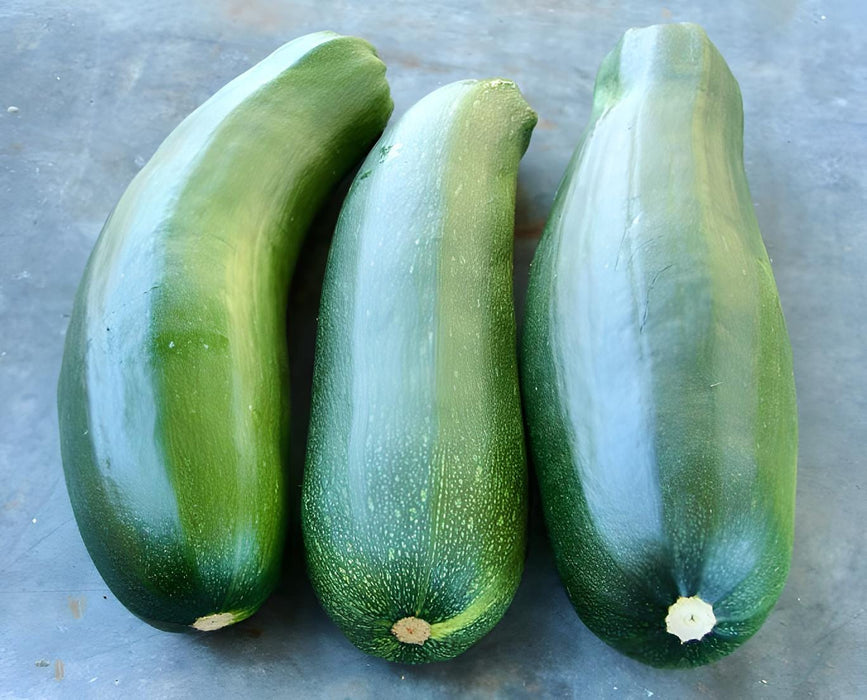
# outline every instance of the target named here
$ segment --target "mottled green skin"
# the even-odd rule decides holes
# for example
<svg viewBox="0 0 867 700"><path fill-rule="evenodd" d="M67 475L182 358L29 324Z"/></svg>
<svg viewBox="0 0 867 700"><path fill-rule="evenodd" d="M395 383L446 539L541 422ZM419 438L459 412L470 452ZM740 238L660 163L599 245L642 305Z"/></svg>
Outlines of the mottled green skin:
<svg viewBox="0 0 867 700"><path fill-rule="evenodd" d="M309 572L314 588L329 615L361 650L390 660L414 663L453 658L487 633L505 612L519 583L524 561L527 487L512 291L513 221L518 166L537 118L511 81L489 80L452 83L425 97L387 130L362 167L344 204L328 261L320 313L302 517ZM400 642L389 629L406 615L419 617L431 624L431 637L422 646Z"/></svg>
<svg viewBox="0 0 867 700"><path fill-rule="evenodd" d="M285 526L284 461L288 431L288 377L285 342L285 306L292 265L309 222L327 192L362 156L384 128L392 107L382 63L368 43L323 31L291 42L227 85L177 127L127 189L108 220L92 254L78 292L67 337L58 392L61 443L66 481L79 529L96 566L115 595L131 611L155 626L175 630L207 615L229 612L236 621L253 613L270 593L277 580Z"/></svg>
<svg viewBox="0 0 867 700"><path fill-rule="evenodd" d="M629 31L599 69L590 124L567 171L531 269L526 326L522 341L522 386L531 442L549 533L562 580L582 620L605 641L634 658L656 666L695 666L725 655L758 630L779 595L788 571L792 544L797 441L797 418L790 346L771 269L754 214L742 162L742 109L739 88L720 54L697 25L668 25ZM678 597L695 595L712 604L718 623L704 639L683 644L665 629L666 610Z"/></svg>

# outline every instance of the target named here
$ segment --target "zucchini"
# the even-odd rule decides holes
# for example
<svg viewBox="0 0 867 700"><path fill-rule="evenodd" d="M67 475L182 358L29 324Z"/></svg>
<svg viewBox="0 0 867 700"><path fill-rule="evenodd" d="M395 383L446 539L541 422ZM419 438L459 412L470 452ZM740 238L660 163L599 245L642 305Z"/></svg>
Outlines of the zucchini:
<svg viewBox="0 0 867 700"><path fill-rule="evenodd" d="M596 80L592 117L561 184L532 265L521 351L522 387L531 446L549 534L562 581L580 617L595 634L627 655L656 666L695 666L727 654L760 628L785 583L792 549L797 441L797 418L791 350L773 275L756 220L742 161L743 114L739 88L726 63L699 26L682 23L628 31L602 64Z"/></svg>
<svg viewBox="0 0 867 700"><path fill-rule="evenodd" d="M78 526L91 557L110 589L131 612L163 629L215 629L248 617L264 602L278 579L286 515L284 481L288 411L285 309L291 270L307 226L326 194L363 155L385 126L392 106L382 64L369 43L323 31L290 42L216 93L175 129L125 191L98 238L79 287L67 335L58 391L60 437L66 482Z"/></svg>
<svg viewBox="0 0 867 700"><path fill-rule="evenodd" d="M426 96L386 131L361 168L343 206L329 256L320 307L307 460L302 495L302 524L310 579L325 610L354 644L364 651L390 660L413 663L446 659L459 654L493 628L510 603L523 570L527 503L525 455L517 363L512 281L513 226L518 165L537 119L513 82L497 79L451 83Z"/></svg>

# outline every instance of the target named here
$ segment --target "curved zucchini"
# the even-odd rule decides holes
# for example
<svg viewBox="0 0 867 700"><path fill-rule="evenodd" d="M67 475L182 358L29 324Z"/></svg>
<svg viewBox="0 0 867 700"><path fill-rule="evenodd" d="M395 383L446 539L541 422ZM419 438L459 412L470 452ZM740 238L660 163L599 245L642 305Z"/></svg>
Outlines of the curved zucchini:
<svg viewBox="0 0 867 700"><path fill-rule="evenodd" d="M739 89L725 62L699 26L683 24L628 31L598 72L592 118L560 187L531 270L526 325L522 340L522 385L531 443L548 529L563 582L583 622L602 639L628 655L656 666L691 666L709 662L731 651L759 628L784 586L792 547L797 440L797 421L791 350L773 276L755 217L742 163L742 107Z"/></svg>
<svg viewBox="0 0 867 700"><path fill-rule="evenodd" d="M61 445L67 486L78 525L92 559L111 590L132 613L163 629L215 629L250 616L277 583L285 519L283 460L286 453L288 402L285 320L286 297L295 256L311 218L332 186L359 160L384 127L392 107L383 66L369 43L323 31L290 42L216 93L173 131L125 192L103 228L79 287L67 336L58 392Z"/></svg>
<svg viewBox="0 0 867 700"><path fill-rule="evenodd" d="M308 451L302 499L302 521L310 578L326 611L354 644L364 651L390 660L414 663L446 659L459 654L489 631L507 609L520 579L525 551L526 470L517 368L512 283L512 251L517 169L537 119L513 82L502 80L456 82L429 94L388 129L362 167L343 206L328 261L320 310Z"/></svg>

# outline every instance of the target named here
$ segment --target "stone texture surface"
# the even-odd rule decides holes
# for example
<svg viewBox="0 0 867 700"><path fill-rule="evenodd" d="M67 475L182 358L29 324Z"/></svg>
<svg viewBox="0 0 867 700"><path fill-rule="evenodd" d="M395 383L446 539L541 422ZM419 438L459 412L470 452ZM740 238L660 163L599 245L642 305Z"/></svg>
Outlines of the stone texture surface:
<svg viewBox="0 0 867 700"><path fill-rule="evenodd" d="M867 225L867 7L859 0L769 0L758 2L599 0L411 2L220 0L155 0L147 4L115 0L4 0L0 10L0 498L0 697L399 697L856 697L867 689L867 618L864 614L867 573L867 472L862 444L867 432L867 323ZM398 115L426 92L455 79L498 75L516 79L541 118L521 170L516 239L516 295L521 308L527 269L558 181L589 114L593 77L600 60L629 26L684 20L700 22L725 56L742 87L746 110L745 159L758 217L773 263L793 343L801 422L797 528L792 574L778 606L756 637L729 658L690 673L652 670L615 653L582 627L559 585L535 503L526 576L510 611L489 637L452 663L405 668L364 656L345 640L317 605L294 551L287 556L285 584L257 616L219 634L194 636L160 633L131 616L109 593L90 561L73 520L62 477L55 410L55 386L71 302L87 256L113 203L169 131L217 88L288 39L323 27L368 38L385 58ZM302 457L319 280L337 203L314 230L300 262L291 306L296 469Z"/></svg>

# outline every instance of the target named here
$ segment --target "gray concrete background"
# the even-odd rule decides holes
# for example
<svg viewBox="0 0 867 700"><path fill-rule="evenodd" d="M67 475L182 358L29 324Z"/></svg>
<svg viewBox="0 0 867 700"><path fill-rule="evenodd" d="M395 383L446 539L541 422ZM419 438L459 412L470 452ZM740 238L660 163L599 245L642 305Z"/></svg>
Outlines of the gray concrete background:
<svg viewBox="0 0 867 700"><path fill-rule="evenodd" d="M867 8L862 0L731 2L558 1L442 2L267 2L263 0L74 0L3 0L0 4L0 499L0 697L396 697L400 696L681 698L692 697L867 697L865 457L867 258ZM615 653L581 625L558 582L535 504L531 521L530 552L522 585L505 619L488 637L455 661L424 667L399 666L365 656L349 644L319 609L293 552L287 558L285 583L258 615L219 634L194 636L164 634L135 619L110 595L89 559L74 523L62 476L55 411L55 387L67 319L80 274L103 221L130 180L176 123L223 84L288 39L324 27L369 38L387 63L398 115L429 90L455 79L498 75L516 79L541 118L521 170L516 243L517 295L522 306L527 267L559 179L589 113L593 75L602 58L627 27L683 19L702 23L740 81L746 109L745 162L763 234L773 262L793 343L801 425L796 543L790 580L774 612L752 641L716 665L686 672L654 671ZM292 335L297 470L303 444L317 290L335 206L309 238L293 288Z"/></svg>

